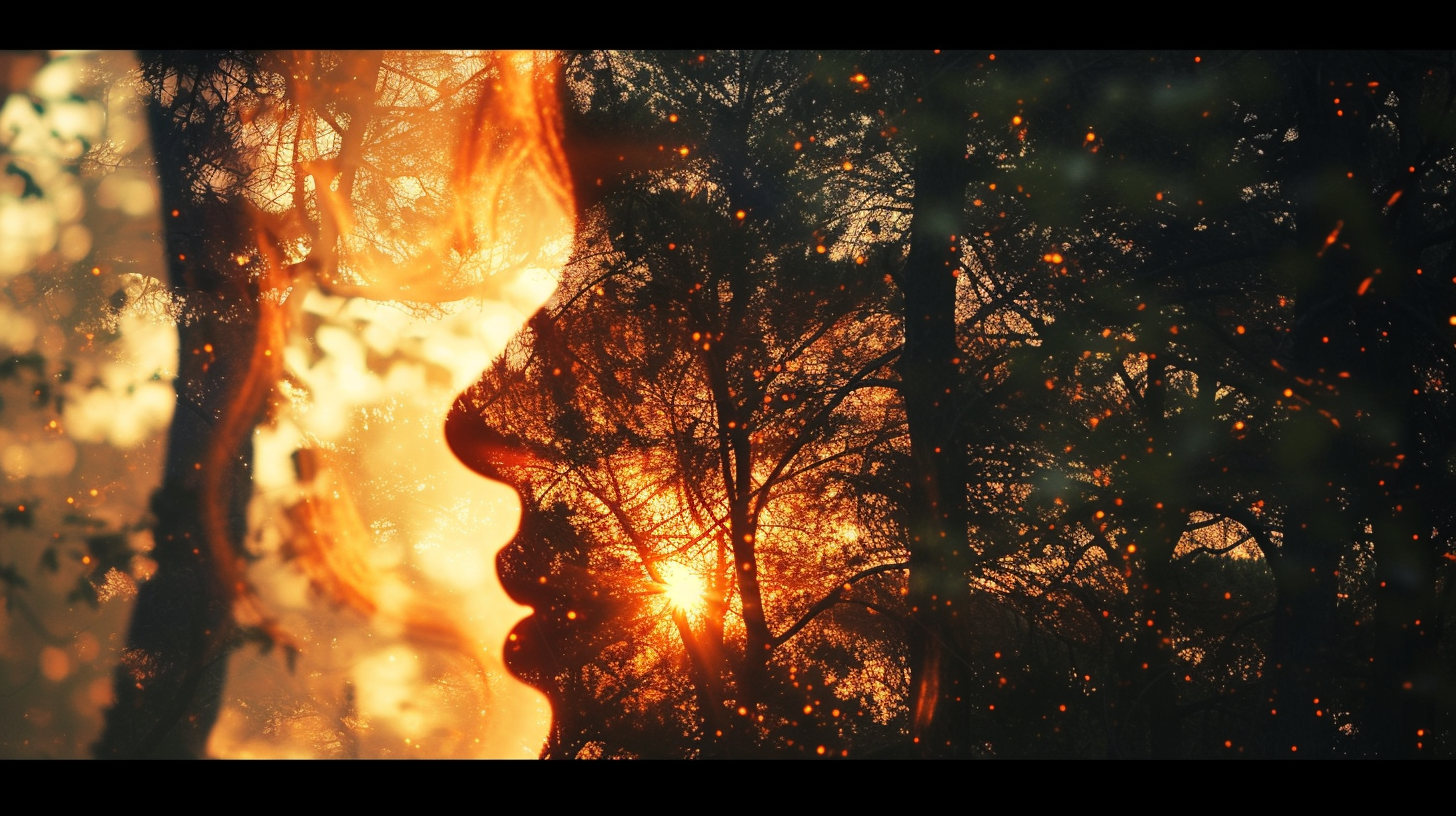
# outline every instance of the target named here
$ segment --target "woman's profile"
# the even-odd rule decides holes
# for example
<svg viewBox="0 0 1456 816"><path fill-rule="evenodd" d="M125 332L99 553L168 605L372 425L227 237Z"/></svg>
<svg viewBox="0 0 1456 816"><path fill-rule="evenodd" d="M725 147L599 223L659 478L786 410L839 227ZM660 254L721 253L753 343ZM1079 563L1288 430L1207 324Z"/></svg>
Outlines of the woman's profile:
<svg viewBox="0 0 1456 816"><path fill-rule="evenodd" d="M561 147L554 57L535 53L296 52L285 54L141 54L143 89L148 95L162 187L169 269L182 337L179 418L196 426L188 435L173 429L159 515L158 579L140 597L100 755L534 757L542 746L551 711L541 695L510 677L500 657L509 629L525 610L507 598L495 576L495 553L514 531L519 505L509 488L480 479L451 453L441 432L448 409L550 293L572 241L573 211ZM195 615L203 632L175 638L177 595L206 596Z"/></svg>

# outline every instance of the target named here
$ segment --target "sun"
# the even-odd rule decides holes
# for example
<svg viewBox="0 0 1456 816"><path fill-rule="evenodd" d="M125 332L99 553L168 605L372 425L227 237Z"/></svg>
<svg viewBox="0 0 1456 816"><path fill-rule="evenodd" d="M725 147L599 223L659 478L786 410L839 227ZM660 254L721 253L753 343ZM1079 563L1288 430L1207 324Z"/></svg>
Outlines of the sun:
<svg viewBox="0 0 1456 816"><path fill-rule="evenodd" d="M671 606L676 610L687 612L695 611L705 603L706 586L702 577L688 567L678 563L669 562L661 565L658 571L661 581L661 591Z"/></svg>

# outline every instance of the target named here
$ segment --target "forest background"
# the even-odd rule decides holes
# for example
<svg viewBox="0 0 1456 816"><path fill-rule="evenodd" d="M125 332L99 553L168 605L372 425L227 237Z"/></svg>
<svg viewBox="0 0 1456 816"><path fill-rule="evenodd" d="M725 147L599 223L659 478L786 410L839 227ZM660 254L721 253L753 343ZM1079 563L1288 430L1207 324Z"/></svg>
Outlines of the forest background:
<svg viewBox="0 0 1456 816"><path fill-rule="evenodd" d="M1456 343L1456 87L1451 53L743 52L577 52L520 62L463 54L193 52L122 55L8 53L0 63L0 283L0 509L0 749L8 756L343 756L754 757L1450 757L1452 748L1455 437L1450 371ZM468 502L412 464L403 437L383 460L359 452L368 433L405 426L440 435L409 407L423 393L445 393L445 439L465 466L516 488L521 528L492 564L481 531L513 526L499 496ZM509 697L506 667L552 701L546 741L518 745L486 733L537 702ZM409 491L426 492L474 549L454 550L395 515ZM546 295L524 272L563 259L551 296L520 333L479 327L520 324ZM498 580L531 617L469 606ZM543 90L529 116L505 105L516 78ZM571 188L570 219L525 214Z"/></svg>

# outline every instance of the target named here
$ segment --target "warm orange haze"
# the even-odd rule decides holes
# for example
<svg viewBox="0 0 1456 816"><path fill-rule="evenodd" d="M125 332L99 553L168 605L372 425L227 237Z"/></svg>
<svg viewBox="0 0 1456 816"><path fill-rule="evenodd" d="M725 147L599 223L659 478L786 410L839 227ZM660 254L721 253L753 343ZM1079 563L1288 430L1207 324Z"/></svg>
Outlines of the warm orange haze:
<svg viewBox="0 0 1456 816"><path fill-rule="evenodd" d="M3 52L0 61L0 756L138 758L1449 758L1456 690L1456 83L1452 55L1432 52L242 51Z"/></svg>

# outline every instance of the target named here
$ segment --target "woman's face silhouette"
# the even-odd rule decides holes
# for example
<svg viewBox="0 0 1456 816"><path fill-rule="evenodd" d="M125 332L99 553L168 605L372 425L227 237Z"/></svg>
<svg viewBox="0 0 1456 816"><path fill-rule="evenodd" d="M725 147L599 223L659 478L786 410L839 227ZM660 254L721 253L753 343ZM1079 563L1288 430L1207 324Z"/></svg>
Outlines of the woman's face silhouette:
<svg viewBox="0 0 1456 816"><path fill-rule="evenodd" d="M512 626L528 610L508 598L497 577L496 555L517 529L520 503L514 491L495 480L477 445L459 445L462 425L455 414L441 432L449 409L549 296L572 243L573 219L556 131L553 80L539 56L501 55L476 58L496 82L455 120L464 132L444 150L437 135L421 131L418 149L453 156L448 215L415 228L417 264L370 250L383 243L356 213L368 200L336 201L348 217L333 213L335 225L345 225L323 272L294 286L280 393L271 419L255 433L256 466L251 531L253 550L271 555L251 571L287 630L308 638L291 678L270 661L234 658L227 699L242 700L288 687L297 707L350 724L346 755L535 757L550 725L550 708L541 694L511 677L501 657ZM209 749L216 756L309 752L301 737L232 704L223 713ZM406 225L440 204L404 182L386 179L394 192L420 195L393 218ZM389 86L381 80L373 102L389 106ZM370 617L367 628L356 625L360 611ZM430 70L459 70L447 60Z"/></svg>

